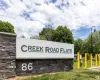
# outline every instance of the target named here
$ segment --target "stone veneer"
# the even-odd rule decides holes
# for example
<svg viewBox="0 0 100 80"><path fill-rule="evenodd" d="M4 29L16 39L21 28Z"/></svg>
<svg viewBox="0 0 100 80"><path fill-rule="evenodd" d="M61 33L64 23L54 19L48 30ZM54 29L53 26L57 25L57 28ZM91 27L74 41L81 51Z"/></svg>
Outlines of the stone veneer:
<svg viewBox="0 0 100 80"><path fill-rule="evenodd" d="M28 75L39 74L43 73L58 72L65 71L69 71L73 69L73 59L29 59L31 60L26 59L16 60L16 36L15 34L0 32L0 80L4 80L6 78L15 77L13 76L20 75L18 76L23 75ZM33 70L31 71L22 71L21 69L22 63L33 63Z"/></svg>
<svg viewBox="0 0 100 80"><path fill-rule="evenodd" d="M27 60L17 60L16 63L17 63L16 67L17 67L16 71L17 75L28 75L39 74L43 73L58 72L65 71L69 71L73 69L73 60L71 59L31 59L33 60L29 59L31 60L25 59ZM28 70L26 71L22 71L21 67L22 69L21 65L22 67L22 63L28 63L26 64L33 63L33 70L29 71Z"/></svg>
<svg viewBox="0 0 100 80"><path fill-rule="evenodd" d="M16 35L14 34L8 33L0 32L0 80L5 80L3 79L11 77L16 76L15 67L16 69L16 58L15 60L16 54Z"/></svg>

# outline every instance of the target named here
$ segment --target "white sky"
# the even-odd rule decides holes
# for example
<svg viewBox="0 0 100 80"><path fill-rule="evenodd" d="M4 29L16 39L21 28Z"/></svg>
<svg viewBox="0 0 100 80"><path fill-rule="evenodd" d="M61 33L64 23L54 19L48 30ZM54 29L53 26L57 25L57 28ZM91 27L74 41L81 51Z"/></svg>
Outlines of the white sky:
<svg viewBox="0 0 100 80"><path fill-rule="evenodd" d="M32 35L37 35L42 29L43 28L47 26L45 25L51 25L54 29L58 26L61 25L65 26L66 25L71 30L76 30L83 26L85 27L98 26L100 25L100 0L57 0L55 3L51 2L56 0L0 0L0 20L8 21L14 25L15 31L17 34L19 36L24 34L26 37L30 37ZM75 34L74 32L73 34Z"/></svg>

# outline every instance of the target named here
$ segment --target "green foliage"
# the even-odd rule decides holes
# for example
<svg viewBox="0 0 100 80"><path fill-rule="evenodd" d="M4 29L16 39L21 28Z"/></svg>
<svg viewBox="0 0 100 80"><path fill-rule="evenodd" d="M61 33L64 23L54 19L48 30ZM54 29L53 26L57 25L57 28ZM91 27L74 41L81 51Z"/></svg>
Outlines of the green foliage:
<svg viewBox="0 0 100 80"><path fill-rule="evenodd" d="M93 53L100 53L100 31L95 31L97 32L93 32L92 35L92 41L93 49ZM87 44L88 44L87 47L88 47L88 51L91 52L92 52L91 45L91 34L90 34L87 39L86 45Z"/></svg>
<svg viewBox="0 0 100 80"><path fill-rule="evenodd" d="M74 46L75 54L77 54L77 52L82 52L83 44L83 40L82 39L78 39L74 41Z"/></svg>
<svg viewBox="0 0 100 80"><path fill-rule="evenodd" d="M51 41L52 39L53 32L54 30L50 28L43 28L43 29L39 34L40 39L42 40L46 40Z"/></svg>
<svg viewBox="0 0 100 80"><path fill-rule="evenodd" d="M53 41L60 42L69 43L73 43L74 41L72 33L65 25L65 27L61 26L58 26L56 30L54 30L50 28L43 28L43 29L39 34L40 39L45 40Z"/></svg>
<svg viewBox="0 0 100 80"><path fill-rule="evenodd" d="M91 42L91 34L86 38L88 39L81 41L83 40L78 39L77 41L76 39L74 43L75 47L75 53L78 52L79 52L84 55L84 53L92 53ZM93 32L92 35L92 41L93 53L93 57L95 53L99 53L100 55L100 31L95 31L97 32Z"/></svg>
<svg viewBox="0 0 100 80"><path fill-rule="evenodd" d="M88 48L89 44L88 42L87 44L87 40L84 40L83 42L82 51L81 49L81 54L85 55L85 53L92 53L90 52L89 51L89 46Z"/></svg>
<svg viewBox="0 0 100 80"><path fill-rule="evenodd" d="M14 29L13 25L8 22L5 22L0 20L0 32L4 32L15 33L14 30Z"/></svg>
<svg viewBox="0 0 100 80"><path fill-rule="evenodd" d="M54 32L53 37L53 41L60 42L69 43L73 43L74 41L72 33L65 25L65 27L61 26L58 26L56 30Z"/></svg>

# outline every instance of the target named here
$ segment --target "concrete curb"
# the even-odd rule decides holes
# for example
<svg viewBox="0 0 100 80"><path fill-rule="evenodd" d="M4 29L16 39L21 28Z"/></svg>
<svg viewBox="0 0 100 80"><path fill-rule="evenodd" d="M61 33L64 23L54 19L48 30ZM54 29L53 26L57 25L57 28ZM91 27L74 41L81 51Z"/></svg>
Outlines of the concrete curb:
<svg viewBox="0 0 100 80"><path fill-rule="evenodd" d="M96 66L98 67L93 67L87 69L93 70L100 71L100 66Z"/></svg>

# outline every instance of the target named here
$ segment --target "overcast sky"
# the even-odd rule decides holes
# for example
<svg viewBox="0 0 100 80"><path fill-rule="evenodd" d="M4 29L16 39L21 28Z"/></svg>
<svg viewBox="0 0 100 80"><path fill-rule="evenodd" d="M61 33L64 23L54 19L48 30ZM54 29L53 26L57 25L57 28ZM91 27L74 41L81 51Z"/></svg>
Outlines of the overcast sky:
<svg viewBox="0 0 100 80"><path fill-rule="evenodd" d="M11 23L14 27L15 31L18 36L22 35L26 35L24 36L29 37L33 35L37 35L42 29L42 28L47 27L54 27L52 28L56 29L58 25L67 26L73 33L74 38L77 39L79 38L86 39L89 33L90 35L91 31L91 26L96 26L96 29L99 30L100 28L100 0L0 0L0 20L7 21Z"/></svg>

